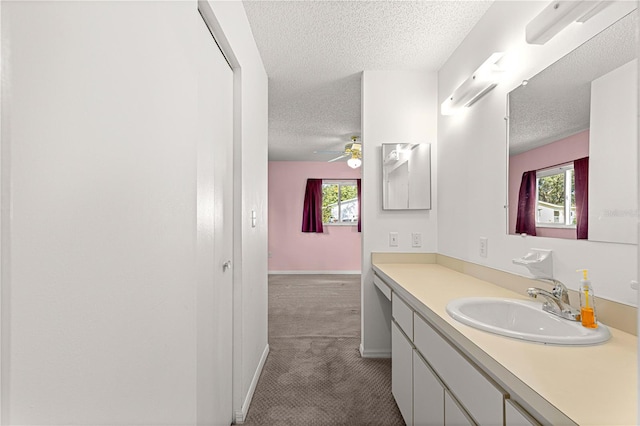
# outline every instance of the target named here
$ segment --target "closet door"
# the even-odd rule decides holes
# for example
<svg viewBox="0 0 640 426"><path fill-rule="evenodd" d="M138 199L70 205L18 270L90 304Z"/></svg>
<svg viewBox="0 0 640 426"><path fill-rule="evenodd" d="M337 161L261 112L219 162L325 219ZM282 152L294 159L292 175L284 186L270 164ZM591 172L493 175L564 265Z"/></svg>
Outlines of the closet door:
<svg viewBox="0 0 640 426"><path fill-rule="evenodd" d="M197 40L199 44L198 103L198 131L197 204L198 296L197 321L198 325L197 392L197 425L230 425L233 419L232 396L232 292L233 210L233 72L199 14L194 9L194 14L198 27Z"/></svg>

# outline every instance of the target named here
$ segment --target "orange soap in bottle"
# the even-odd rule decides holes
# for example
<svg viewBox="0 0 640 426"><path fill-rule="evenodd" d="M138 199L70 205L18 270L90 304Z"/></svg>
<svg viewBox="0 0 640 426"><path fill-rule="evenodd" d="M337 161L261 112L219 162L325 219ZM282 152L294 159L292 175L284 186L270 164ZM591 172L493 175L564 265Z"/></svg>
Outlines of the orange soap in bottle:
<svg viewBox="0 0 640 426"><path fill-rule="evenodd" d="M596 313L595 298L591 284L591 283L588 279L588 270L584 269L576 272L583 272L583 278L580 282L579 292L580 296L581 314L581 322L584 327L594 329L598 327Z"/></svg>

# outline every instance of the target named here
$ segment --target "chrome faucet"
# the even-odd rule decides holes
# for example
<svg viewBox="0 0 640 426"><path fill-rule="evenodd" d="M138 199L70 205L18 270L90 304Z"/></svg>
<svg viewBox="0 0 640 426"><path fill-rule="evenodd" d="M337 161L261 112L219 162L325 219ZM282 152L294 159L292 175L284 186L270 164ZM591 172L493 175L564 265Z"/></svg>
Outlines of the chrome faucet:
<svg viewBox="0 0 640 426"><path fill-rule="evenodd" d="M565 285L559 281L554 279L543 279L543 280L552 282L554 286L551 292L543 289L532 287L527 290L528 295L533 298L540 296L544 297L546 300L543 304L542 309L545 311L565 319L575 321L580 321L580 312L570 305L568 291Z"/></svg>

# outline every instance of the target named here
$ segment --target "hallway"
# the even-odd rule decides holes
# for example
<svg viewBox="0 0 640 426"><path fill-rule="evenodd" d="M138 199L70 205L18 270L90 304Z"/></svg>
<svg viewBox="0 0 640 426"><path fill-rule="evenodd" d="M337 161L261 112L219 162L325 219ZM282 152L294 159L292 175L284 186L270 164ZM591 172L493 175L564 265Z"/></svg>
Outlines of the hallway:
<svg viewBox="0 0 640 426"><path fill-rule="evenodd" d="M326 426L333 425L400 425L404 424L391 393L391 364L389 359L362 359L358 349L360 342L360 275L269 275L269 335L270 353L257 386L245 425L268 425Z"/></svg>

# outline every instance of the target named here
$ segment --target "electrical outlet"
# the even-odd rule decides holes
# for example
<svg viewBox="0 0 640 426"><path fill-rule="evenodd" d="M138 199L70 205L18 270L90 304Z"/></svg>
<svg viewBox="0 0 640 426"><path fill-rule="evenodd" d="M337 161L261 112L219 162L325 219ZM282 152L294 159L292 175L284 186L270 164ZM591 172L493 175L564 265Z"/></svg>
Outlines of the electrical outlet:
<svg viewBox="0 0 640 426"><path fill-rule="evenodd" d="M390 232L389 235L389 246L392 247L398 247L398 233L396 232Z"/></svg>
<svg viewBox="0 0 640 426"><path fill-rule="evenodd" d="M412 247L417 248L421 247L421 233L412 233Z"/></svg>
<svg viewBox="0 0 640 426"><path fill-rule="evenodd" d="M488 249L488 238L484 237L481 237L480 240L479 248L480 256L485 258L487 257Z"/></svg>

